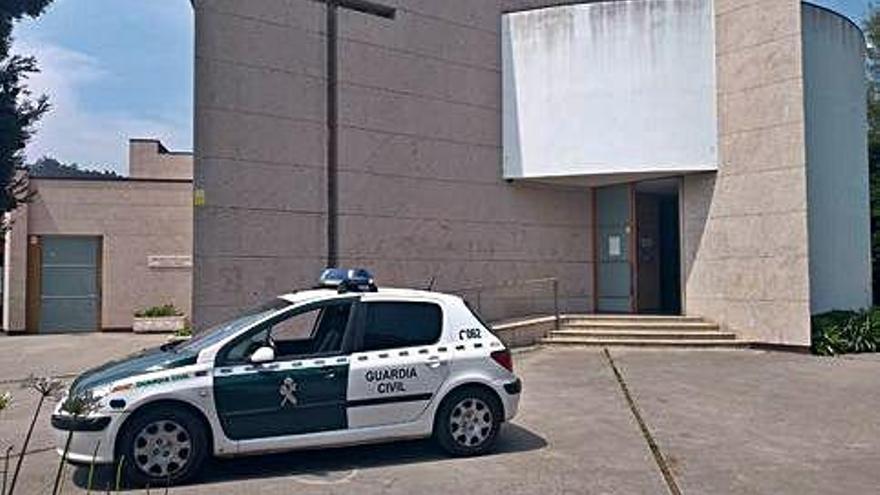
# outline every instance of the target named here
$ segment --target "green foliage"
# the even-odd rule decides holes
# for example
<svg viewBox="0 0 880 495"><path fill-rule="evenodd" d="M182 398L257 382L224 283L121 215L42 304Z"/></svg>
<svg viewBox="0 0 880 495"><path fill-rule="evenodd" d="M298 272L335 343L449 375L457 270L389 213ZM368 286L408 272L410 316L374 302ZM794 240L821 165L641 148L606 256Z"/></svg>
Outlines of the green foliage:
<svg viewBox="0 0 880 495"><path fill-rule="evenodd" d="M56 178L116 178L120 176L114 172L106 170L101 171L85 168L76 163L64 164L52 157L44 156L28 166L28 172L31 177Z"/></svg>
<svg viewBox="0 0 880 495"><path fill-rule="evenodd" d="M63 411L75 417L87 416L98 409L100 404L100 398L95 396L91 391L87 391L87 392L73 396L68 397L62 404L61 407Z"/></svg>
<svg viewBox="0 0 880 495"><path fill-rule="evenodd" d="M48 100L44 95L32 100L31 94L24 84L29 75L38 72L36 58L10 54L13 23L25 17L34 18L41 14L52 0L3 0L0 4L0 212L10 211L29 198L26 176L17 172L23 166L24 150L34 131L35 124L49 109Z"/></svg>
<svg viewBox="0 0 880 495"><path fill-rule="evenodd" d="M183 329L175 332L174 336L175 338L183 340L191 338L193 334L193 329L189 321L187 321Z"/></svg>
<svg viewBox="0 0 880 495"><path fill-rule="evenodd" d="M864 311L834 311L812 317L812 351L816 354L825 356L853 353L862 353L877 352L880 348L880 307Z"/></svg>
<svg viewBox="0 0 880 495"><path fill-rule="evenodd" d="M167 304L160 306L154 306L135 313L135 317L146 318L165 317L182 316L182 312L176 308L173 304Z"/></svg>
<svg viewBox="0 0 880 495"><path fill-rule="evenodd" d="M3 392L5 393L0 394L0 411L2 411L9 407L12 401L12 397L11 393L7 392Z"/></svg>
<svg viewBox="0 0 880 495"><path fill-rule="evenodd" d="M865 33L867 40L868 86L867 102L868 106L868 135L871 201L872 250L873 268L873 281L875 304L880 303L880 10L871 4L869 17L864 26Z"/></svg>

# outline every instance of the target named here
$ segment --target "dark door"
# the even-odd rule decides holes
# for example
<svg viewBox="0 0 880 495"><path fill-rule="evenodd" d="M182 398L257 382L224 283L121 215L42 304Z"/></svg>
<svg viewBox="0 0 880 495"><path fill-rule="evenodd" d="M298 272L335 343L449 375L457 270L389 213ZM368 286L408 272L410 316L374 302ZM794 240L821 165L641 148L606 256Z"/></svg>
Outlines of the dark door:
<svg viewBox="0 0 880 495"><path fill-rule="evenodd" d="M214 379L216 409L225 433L234 440L243 440L347 429L346 402L349 364L348 349L350 345L347 338L354 300L345 300L290 310L262 325L230 344L219 353ZM248 358L256 349L266 345L274 347L276 354L275 362L258 365L248 364Z"/></svg>

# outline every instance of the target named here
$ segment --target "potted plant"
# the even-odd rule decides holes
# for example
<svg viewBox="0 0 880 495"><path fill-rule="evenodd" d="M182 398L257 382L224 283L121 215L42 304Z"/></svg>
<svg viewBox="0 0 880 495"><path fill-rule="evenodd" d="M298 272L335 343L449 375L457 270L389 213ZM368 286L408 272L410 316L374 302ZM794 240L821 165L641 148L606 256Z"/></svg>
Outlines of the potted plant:
<svg viewBox="0 0 880 495"><path fill-rule="evenodd" d="M154 306L141 311L136 312L134 316L133 329L135 333L178 333L183 331L187 326L186 319L182 312L176 308L173 304L167 304L160 306Z"/></svg>

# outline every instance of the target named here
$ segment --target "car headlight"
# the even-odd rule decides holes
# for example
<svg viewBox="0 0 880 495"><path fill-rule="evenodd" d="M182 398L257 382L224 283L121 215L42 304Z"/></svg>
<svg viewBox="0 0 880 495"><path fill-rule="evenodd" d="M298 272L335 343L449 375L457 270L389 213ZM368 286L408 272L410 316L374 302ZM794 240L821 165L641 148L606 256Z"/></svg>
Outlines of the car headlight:
<svg viewBox="0 0 880 495"><path fill-rule="evenodd" d="M61 411L76 416L86 416L100 409L102 400L110 393L110 387L100 387L95 389L90 389L73 394L69 394L63 400L61 407Z"/></svg>

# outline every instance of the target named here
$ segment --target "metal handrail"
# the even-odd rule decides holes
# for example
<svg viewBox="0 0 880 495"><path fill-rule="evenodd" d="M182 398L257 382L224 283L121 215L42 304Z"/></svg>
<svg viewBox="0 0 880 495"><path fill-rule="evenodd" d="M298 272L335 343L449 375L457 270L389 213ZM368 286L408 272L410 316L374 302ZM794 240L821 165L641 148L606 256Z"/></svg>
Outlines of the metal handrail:
<svg viewBox="0 0 880 495"><path fill-rule="evenodd" d="M523 280L511 280L495 285L475 286L452 290L448 291L455 294L460 294L464 292L471 292L476 291L476 299L477 311L481 311L482 293L492 290L497 290L506 288L540 284L551 284L553 293L554 321L555 329L560 330L559 289L559 279L555 277Z"/></svg>

